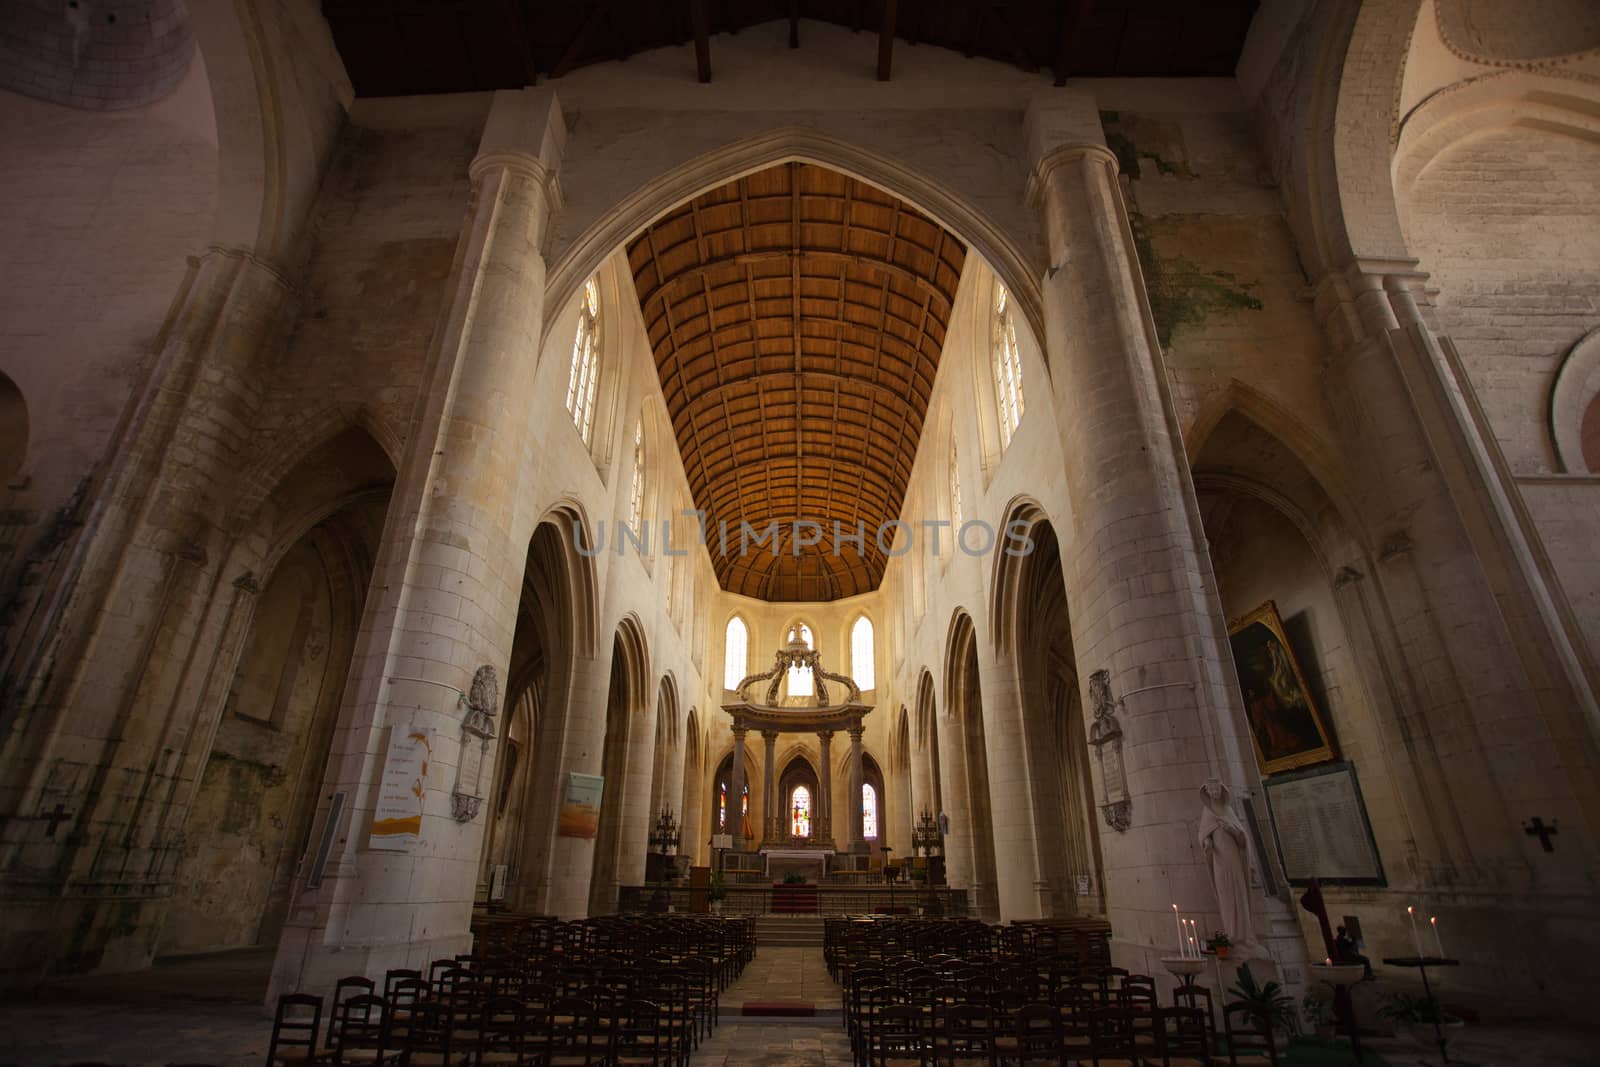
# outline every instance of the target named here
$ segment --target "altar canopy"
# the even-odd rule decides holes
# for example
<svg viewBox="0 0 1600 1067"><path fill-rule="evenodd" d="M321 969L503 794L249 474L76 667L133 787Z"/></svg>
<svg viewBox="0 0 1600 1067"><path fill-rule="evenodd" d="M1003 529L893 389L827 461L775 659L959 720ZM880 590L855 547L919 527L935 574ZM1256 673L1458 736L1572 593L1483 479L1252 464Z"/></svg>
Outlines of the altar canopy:
<svg viewBox="0 0 1600 1067"><path fill-rule="evenodd" d="M746 788L745 756L748 731L755 728L764 740L763 822L759 850L768 857L768 871L777 850L792 858L803 858L818 877L827 872L827 860L836 850L833 826L831 745L836 731L847 730L851 743L847 853L865 853L868 838L877 834L875 804L862 804L873 793L864 771L863 720L874 708L862 702L860 689L852 678L826 670L803 627L791 627L786 644L774 654L771 668L742 678L735 691L739 699L722 705L733 721L734 753L729 792L740 796ZM776 778L776 742L782 733L815 733L820 747L817 788L797 785L786 798L779 799Z"/></svg>

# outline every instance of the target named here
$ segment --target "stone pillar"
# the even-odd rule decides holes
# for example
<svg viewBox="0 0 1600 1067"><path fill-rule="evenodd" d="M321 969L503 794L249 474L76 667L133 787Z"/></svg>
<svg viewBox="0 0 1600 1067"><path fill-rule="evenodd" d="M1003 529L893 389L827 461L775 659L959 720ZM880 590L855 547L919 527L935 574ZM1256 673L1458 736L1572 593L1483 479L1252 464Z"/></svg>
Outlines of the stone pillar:
<svg viewBox="0 0 1600 1067"><path fill-rule="evenodd" d="M1029 746L1023 723L1021 696L1013 667L980 662L979 673L991 826L994 842L996 883L993 889L1001 922L1038 918L1042 914L1041 897L1049 891L1041 876L1040 850L1048 845L1044 835L1054 838L1064 832L1061 827L1035 828L1035 803L1029 777L1046 773L1040 765L1048 749Z"/></svg>
<svg viewBox="0 0 1600 1067"><path fill-rule="evenodd" d="M822 847L834 847L832 821L832 778L831 751L832 731L822 731L817 734L820 748L819 771L819 817L817 837Z"/></svg>
<svg viewBox="0 0 1600 1067"><path fill-rule="evenodd" d="M969 904L975 911L978 905L974 884L976 865L976 846L966 769L966 741L960 721L946 707L934 715L934 725L938 738L938 753L942 764L938 769L943 809L932 812L936 818L942 813L948 818L949 830L942 840L947 885L970 891Z"/></svg>
<svg viewBox="0 0 1600 1067"><path fill-rule="evenodd" d="M933 793L931 763L932 754L926 746L912 752L910 764L911 789L908 804L909 824L914 830L924 809L936 817L938 813L938 806Z"/></svg>
<svg viewBox="0 0 1600 1067"><path fill-rule="evenodd" d="M867 849L863 834L863 819L862 788L864 781L863 742L864 726L858 724L848 727L851 740L850 765L850 792L848 810L850 814L849 841L849 851L853 853L865 853Z"/></svg>
<svg viewBox="0 0 1600 1067"><path fill-rule="evenodd" d="M747 728L736 724L733 730L734 746L732 765L730 776L729 817L729 832L733 834L736 850L743 848L742 795L746 780L745 756Z"/></svg>
<svg viewBox="0 0 1600 1067"><path fill-rule="evenodd" d="M527 549L525 531L517 530L516 494L529 424L520 400L531 392L542 324L544 264L538 248L549 213L565 127L551 91L497 92L471 173L472 192L450 286L391 503L322 793L344 793L346 807L319 887L297 889L274 964L268 1003L285 990L324 992L344 973L381 974L392 967L413 967L466 950L484 816L461 822L452 817L451 795L459 756L462 714L458 701L480 664L492 666L505 677ZM406 852L369 850L370 829L391 735L415 726L434 729L419 842ZM491 769L499 747L492 747L484 760Z"/></svg>
<svg viewBox="0 0 1600 1067"><path fill-rule="evenodd" d="M775 746L778 735L776 731L761 731L764 742L764 773L763 806L765 830L762 838L767 842L776 842L783 833L780 818L777 811L775 771Z"/></svg>
<svg viewBox="0 0 1600 1067"><path fill-rule="evenodd" d="M1075 524L1061 551L1077 656L1084 684L1095 669L1107 668L1123 732L1131 814L1125 830L1104 826L1101 836L1114 954L1118 964L1152 974L1175 942L1170 905L1198 914L1202 929L1219 927L1218 899L1197 837L1202 785L1213 776L1230 786L1236 798L1259 794L1259 782L1231 672L1231 655L1180 432L1119 186L1116 157L1105 145L1093 99L1079 92L1037 98L1027 111L1026 130L1034 166L1029 196L1043 214L1050 264L1042 280L1046 347L1057 408L1075 413L1059 422ZM1283 904L1252 894L1252 931L1230 932L1236 943L1264 938L1269 910L1285 913ZM1281 954L1303 962L1304 944L1297 938L1284 942Z"/></svg>

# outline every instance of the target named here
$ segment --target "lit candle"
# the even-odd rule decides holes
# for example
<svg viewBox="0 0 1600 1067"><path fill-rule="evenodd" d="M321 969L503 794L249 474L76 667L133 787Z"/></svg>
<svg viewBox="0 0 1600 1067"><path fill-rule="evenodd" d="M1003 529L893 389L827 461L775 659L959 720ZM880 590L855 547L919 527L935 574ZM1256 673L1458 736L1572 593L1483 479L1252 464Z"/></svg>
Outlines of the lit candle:
<svg viewBox="0 0 1600 1067"><path fill-rule="evenodd" d="M1187 955L1184 945L1184 936L1183 921L1180 916L1178 905L1174 903L1172 906L1175 921L1175 925L1179 934L1179 942L1180 956Z"/></svg>
<svg viewBox="0 0 1600 1067"><path fill-rule="evenodd" d="M1439 934L1437 916L1430 916L1430 922L1435 940L1437 956L1442 959L1444 955Z"/></svg>
<svg viewBox="0 0 1600 1067"><path fill-rule="evenodd" d="M1413 937L1414 947L1416 955L1420 959L1423 955L1419 935L1415 923L1415 910L1413 906L1407 906L1407 911Z"/></svg>

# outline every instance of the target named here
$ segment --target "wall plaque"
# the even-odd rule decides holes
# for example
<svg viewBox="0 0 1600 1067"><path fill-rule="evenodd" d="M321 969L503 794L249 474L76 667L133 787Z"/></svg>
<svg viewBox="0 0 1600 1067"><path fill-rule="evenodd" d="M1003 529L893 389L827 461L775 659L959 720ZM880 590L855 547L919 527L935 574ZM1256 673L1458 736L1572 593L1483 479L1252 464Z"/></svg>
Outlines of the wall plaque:
<svg viewBox="0 0 1600 1067"><path fill-rule="evenodd" d="M1342 762L1266 779L1265 790L1272 822L1286 877L1292 884L1304 885L1313 877L1326 884L1386 885L1380 858L1352 764Z"/></svg>
<svg viewBox="0 0 1600 1067"><path fill-rule="evenodd" d="M435 731L430 727L393 727L391 732L368 844L373 849L392 851L409 851L420 839L425 796Z"/></svg>

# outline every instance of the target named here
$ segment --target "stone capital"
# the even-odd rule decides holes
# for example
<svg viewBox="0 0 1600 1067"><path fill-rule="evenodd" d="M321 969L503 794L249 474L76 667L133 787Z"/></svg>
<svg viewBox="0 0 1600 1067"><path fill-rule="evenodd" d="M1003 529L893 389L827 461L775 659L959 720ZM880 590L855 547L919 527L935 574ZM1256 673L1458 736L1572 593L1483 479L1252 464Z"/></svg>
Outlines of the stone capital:
<svg viewBox="0 0 1600 1067"><path fill-rule="evenodd" d="M526 178L543 192L548 210L553 213L560 210L561 200L558 178L565 148L566 130L563 114L555 92L550 86L496 91L475 158L469 166L469 174L476 185L485 175L501 169Z"/></svg>

